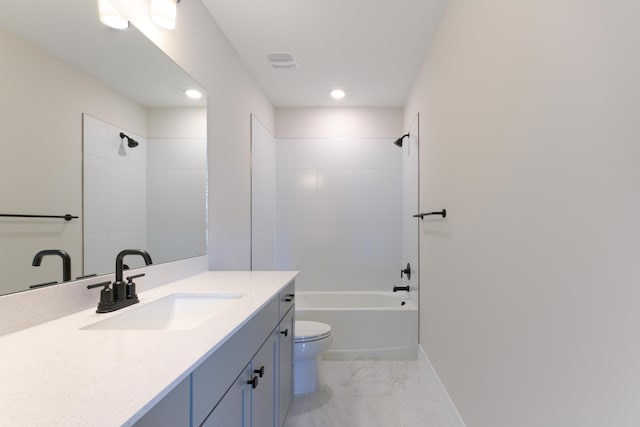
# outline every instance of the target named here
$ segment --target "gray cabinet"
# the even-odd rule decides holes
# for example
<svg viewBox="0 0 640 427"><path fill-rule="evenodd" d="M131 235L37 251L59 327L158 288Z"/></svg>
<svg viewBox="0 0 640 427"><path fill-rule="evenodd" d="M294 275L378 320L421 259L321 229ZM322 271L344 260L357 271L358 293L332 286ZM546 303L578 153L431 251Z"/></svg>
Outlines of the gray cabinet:
<svg viewBox="0 0 640 427"><path fill-rule="evenodd" d="M168 426L177 427L190 425L190 413L189 409L190 399L190 375L181 382L139 420L133 425L136 427L151 427Z"/></svg>
<svg viewBox="0 0 640 427"><path fill-rule="evenodd" d="M231 385L247 365L251 366L251 360L258 351L265 340L269 337L279 320L279 309L278 299L274 298L268 303L252 318L233 335L192 373L192 398L193 426L200 426L224 396ZM251 376L244 378L245 382L251 379Z"/></svg>
<svg viewBox="0 0 640 427"><path fill-rule="evenodd" d="M278 385L277 378L277 359L278 343L277 330L274 330L258 352L254 357L252 363L254 377L257 377L258 382L256 387L251 389L251 402L252 420L251 427L276 427L276 404L278 395L277 390Z"/></svg>
<svg viewBox="0 0 640 427"><path fill-rule="evenodd" d="M279 342L275 329L250 362L203 423L203 427L275 427L277 414L276 408L277 398L277 354Z"/></svg>
<svg viewBox="0 0 640 427"><path fill-rule="evenodd" d="M251 387L247 382L251 375L251 363L244 369L212 412L202 425L204 427L250 427L251 415Z"/></svg>
<svg viewBox="0 0 640 427"><path fill-rule="evenodd" d="M295 284L291 281L279 295L273 298L218 348L184 380L136 423L135 427L183 427L197 426L214 427L282 427L292 400L293 381L294 321L294 298Z"/></svg>
<svg viewBox="0 0 640 427"><path fill-rule="evenodd" d="M290 406L293 398L293 373L295 332L294 328L295 322L295 309L292 306L282 319L279 325L279 361L278 365L279 381L279 390L276 391L279 393L278 406L279 418L278 426L283 427Z"/></svg>

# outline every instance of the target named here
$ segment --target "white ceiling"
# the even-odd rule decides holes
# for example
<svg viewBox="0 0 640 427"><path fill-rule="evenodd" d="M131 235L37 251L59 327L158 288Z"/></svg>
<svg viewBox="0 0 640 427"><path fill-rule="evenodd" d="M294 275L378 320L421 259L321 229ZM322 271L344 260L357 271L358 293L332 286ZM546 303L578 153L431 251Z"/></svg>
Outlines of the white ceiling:
<svg viewBox="0 0 640 427"><path fill-rule="evenodd" d="M276 107L334 106L367 107L403 107L441 16L447 0L202 0L254 77ZM294 70L274 70L266 58L266 52L286 51L294 54L300 67ZM337 87L344 89L348 94L340 103L329 97L330 90Z"/></svg>

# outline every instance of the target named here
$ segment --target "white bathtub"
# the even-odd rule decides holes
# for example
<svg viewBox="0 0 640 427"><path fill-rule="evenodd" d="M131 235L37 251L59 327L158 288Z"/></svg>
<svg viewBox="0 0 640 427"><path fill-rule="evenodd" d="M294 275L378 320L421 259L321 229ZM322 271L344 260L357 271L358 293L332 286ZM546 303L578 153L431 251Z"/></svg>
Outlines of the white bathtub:
<svg viewBox="0 0 640 427"><path fill-rule="evenodd" d="M296 319L318 321L330 324L332 328L333 342L328 352L322 358L330 360L348 360L364 358L399 359L414 359L417 353L418 325L418 311L414 303L408 299L406 293L378 292L302 292L298 291L295 298L296 304Z"/></svg>

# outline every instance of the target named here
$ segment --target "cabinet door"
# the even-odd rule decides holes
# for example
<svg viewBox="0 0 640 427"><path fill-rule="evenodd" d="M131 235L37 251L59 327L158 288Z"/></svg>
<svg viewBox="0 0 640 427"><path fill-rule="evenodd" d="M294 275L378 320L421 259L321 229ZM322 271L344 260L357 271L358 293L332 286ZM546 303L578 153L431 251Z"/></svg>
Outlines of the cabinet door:
<svg viewBox="0 0 640 427"><path fill-rule="evenodd" d="M292 307L279 324L279 418L279 426L283 427L293 396L293 375L294 351L295 333L294 329L295 321L295 309Z"/></svg>
<svg viewBox="0 0 640 427"><path fill-rule="evenodd" d="M234 334L192 373L192 418L194 426L200 426L211 411L223 397L229 387L234 381L245 366L250 363L252 358L259 350L262 344L277 326L279 319L279 307L278 298L274 298L254 316L238 331Z"/></svg>
<svg viewBox="0 0 640 427"><path fill-rule="evenodd" d="M151 427L164 426L187 427L190 425L190 377L187 377L180 383L167 395L144 415L144 416L133 425L136 427Z"/></svg>
<svg viewBox="0 0 640 427"><path fill-rule="evenodd" d="M250 398L251 392L251 385L247 383L252 378L250 366L250 363L242 372L224 396L201 425L205 427L250 427L251 407L251 402Z"/></svg>
<svg viewBox="0 0 640 427"><path fill-rule="evenodd" d="M258 386L252 389L251 399L252 417L251 427L276 427L276 398L277 394L276 381L277 366L276 362L276 358L278 347L278 329L276 328L270 335L253 359L252 364L253 375L258 377Z"/></svg>

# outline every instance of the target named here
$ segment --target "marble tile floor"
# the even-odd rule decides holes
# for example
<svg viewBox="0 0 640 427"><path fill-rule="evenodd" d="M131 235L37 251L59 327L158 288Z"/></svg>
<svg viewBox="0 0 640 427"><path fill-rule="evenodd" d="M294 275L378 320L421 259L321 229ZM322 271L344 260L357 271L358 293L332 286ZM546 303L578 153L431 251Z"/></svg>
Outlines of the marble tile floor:
<svg viewBox="0 0 640 427"><path fill-rule="evenodd" d="M284 427L448 427L447 418L435 392L420 373L417 361L361 360L357 361L322 361L320 367L325 384L317 393L295 397Z"/></svg>

